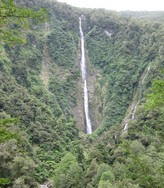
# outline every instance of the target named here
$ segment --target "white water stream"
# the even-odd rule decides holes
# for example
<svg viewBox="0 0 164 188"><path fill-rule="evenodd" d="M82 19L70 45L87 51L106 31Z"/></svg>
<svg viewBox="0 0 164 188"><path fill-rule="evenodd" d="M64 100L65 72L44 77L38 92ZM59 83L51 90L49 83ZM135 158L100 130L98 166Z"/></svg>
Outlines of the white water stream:
<svg viewBox="0 0 164 188"><path fill-rule="evenodd" d="M123 131L129 130L128 129L128 121L130 120L134 120L137 107L140 101L140 100L136 103L138 104L135 104L134 108L133 108L131 113L132 113L131 117L130 118L126 123L124 126Z"/></svg>
<svg viewBox="0 0 164 188"><path fill-rule="evenodd" d="M150 70L150 65L147 69L147 71L143 79L142 80L142 85L143 85L146 77L147 77Z"/></svg>
<svg viewBox="0 0 164 188"><path fill-rule="evenodd" d="M135 104L134 108L132 108L131 112L132 114L130 118L128 118L130 119L126 121L126 125L125 123L123 130L124 131L128 130L128 121L131 120L134 120L135 118L136 111L138 106L140 102L140 100L137 100L139 101ZM150 66L149 65L144 76L143 77L142 79L141 77L141 85L143 85L145 80L148 75L150 70ZM141 88L140 86L139 88Z"/></svg>
<svg viewBox="0 0 164 188"><path fill-rule="evenodd" d="M85 53L84 41L84 37L82 29L81 21L81 17L79 17L79 27L80 31L81 45L81 66L82 78L83 82L84 86L83 84L84 94L84 109L86 122L87 134L91 134L92 132L91 119L90 121L89 111L88 96L87 82L86 78L87 80L86 73L86 68Z"/></svg>

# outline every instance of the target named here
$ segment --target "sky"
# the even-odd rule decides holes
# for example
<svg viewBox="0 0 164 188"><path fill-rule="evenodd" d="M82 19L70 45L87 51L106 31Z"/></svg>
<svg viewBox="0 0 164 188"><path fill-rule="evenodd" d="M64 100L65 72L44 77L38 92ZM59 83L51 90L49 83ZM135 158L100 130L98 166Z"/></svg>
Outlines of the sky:
<svg viewBox="0 0 164 188"><path fill-rule="evenodd" d="M94 8L103 8L111 10L121 11L124 10L141 11L145 10L148 11L154 11L163 10L164 12L164 0L57 0L60 2L66 2L66 3L77 7Z"/></svg>

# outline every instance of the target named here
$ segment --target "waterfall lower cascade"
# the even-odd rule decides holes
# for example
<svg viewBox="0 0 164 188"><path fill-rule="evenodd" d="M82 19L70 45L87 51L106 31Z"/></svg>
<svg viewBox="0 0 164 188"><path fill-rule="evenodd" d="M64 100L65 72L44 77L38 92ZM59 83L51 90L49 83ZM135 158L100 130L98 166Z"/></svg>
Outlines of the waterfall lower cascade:
<svg viewBox="0 0 164 188"><path fill-rule="evenodd" d="M84 42L84 37L82 29L81 21L81 17L79 17L79 27L80 31L81 45L81 66L82 78L83 82L84 98L84 107L85 117L87 130L87 134L91 134L92 132L91 119L90 121L89 111L88 96L87 82L86 69L85 53Z"/></svg>

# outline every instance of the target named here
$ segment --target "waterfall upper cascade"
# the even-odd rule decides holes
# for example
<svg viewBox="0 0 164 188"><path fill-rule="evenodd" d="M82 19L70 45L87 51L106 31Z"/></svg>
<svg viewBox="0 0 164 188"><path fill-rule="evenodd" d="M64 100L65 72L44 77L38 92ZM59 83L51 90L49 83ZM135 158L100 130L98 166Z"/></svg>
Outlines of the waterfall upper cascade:
<svg viewBox="0 0 164 188"><path fill-rule="evenodd" d="M85 53L84 41L84 37L82 29L81 21L81 17L79 17L79 27L80 31L81 45L81 66L82 78L83 82L84 86L83 84L84 96L84 108L86 123L87 130L87 134L91 134L92 132L91 119L90 121L89 111L88 96L87 82L86 69Z"/></svg>

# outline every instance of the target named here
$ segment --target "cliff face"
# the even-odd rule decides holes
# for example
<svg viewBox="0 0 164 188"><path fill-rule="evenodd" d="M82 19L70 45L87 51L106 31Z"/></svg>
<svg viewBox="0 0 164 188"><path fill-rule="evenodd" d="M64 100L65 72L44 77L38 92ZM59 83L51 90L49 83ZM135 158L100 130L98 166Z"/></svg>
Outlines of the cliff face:
<svg viewBox="0 0 164 188"><path fill-rule="evenodd" d="M145 90L149 87L152 71L148 72L145 76L143 85L145 85L143 89L140 89L139 94L137 88L142 86L139 81L149 65L161 64L162 60L160 55L162 47L161 36L163 29L160 18L158 23L153 22L148 24L137 20L131 20L126 17L122 17L118 14L114 12L99 10L96 11L76 9L66 5L54 2L43 2L41 5L39 1L35 1L35 6L39 8L43 6L50 12L50 20L43 26L36 26L32 25L32 29L28 36L28 42L19 53L19 47L12 49L9 56L16 61L18 65L12 66L12 73L19 83L31 91L36 90L34 85L44 85L48 92L55 95L55 100L65 117L69 116L76 119L78 127L81 131L85 131L85 120L83 111L83 96L81 75L80 68L80 44L79 21L79 16L83 15L82 18L82 25L84 32L88 83L89 95L89 107L94 130L101 125L105 129L113 125L117 125L121 123L132 100L136 100L134 95L139 95L138 100L144 97ZM32 5L27 3L27 7ZM25 71L22 70L25 65ZM149 81L146 77L150 77ZM18 67L19 71L15 69Z"/></svg>
<svg viewBox="0 0 164 188"><path fill-rule="evenodd" d="M137 159L142 166L142 151L153 152L157 142L161 143L161 128L163 111L161 109L154 112L149 112L143 107L153 79L163 79L162 74L164 54L163 39L164 28L162 19L150 22L137 19L131 19L111 11L79 9L61 3L35 0L35 1L24 1L25 6L38 8L45 7L49 13L49 18L46 23L39 25L32 24L30 30L27 34L27 43L22 45L8 46L4 44L0 46L0 80L1 84L0 105L0 117L4 119L18 118L19 120L13 130L20 133L21 139L16 139L17 143L13 142L3 145L3 151L9 151L9 156L13 154L11 149L15 144L18 148L10 159L13 165L10 174L14 172L17 163L16 156L22 156L22 163L30 168L35 175L35 182L43 182L50 178L54 180L56 188L63 184L72 187L72 181L76 182L74 187L103 187L106 177L111 180L104 185L121 187L130 187L132 182L135 187L141 182L140 186L149 185L138 177L132 178L130 182L118 178L123 176L118 166L122 164L124 176L130 170L134 171ZM82 15L87 71L87 81L89 97L89 111L94 133L90 136L85 135L86 130L83 101L83 85L80 68L80 45L79 18ZM157 131L155 137L149 139L149 135L152 130ZM129 132L121 133L127 123L130 128ZM11 180L13 185L17 186L16 176L12 176ZM26 156L33 160L26 165L23 161L27 161ZM154 117L159 125L159 130L155 127ZM139 149L136 161L132 159ZM86 180L79 178L82 172ZM10 121L9 130L11 131L13 126ZM149 168L151 162L152 158L147 163ZM159 146L159 157L162 150ZM127 166L131 159L132 165ZM160 161L157 167L161 168ZM133 135L132 128L136 131ZM31 187L38 186L34 183ZM6 165L8 160L4 158ZM20 173L18 177L24 177ZM127 156L126 160L122 155ZM72 176L77 173L77 177ZM144 167L142 170L144 175Z"/></svg>

